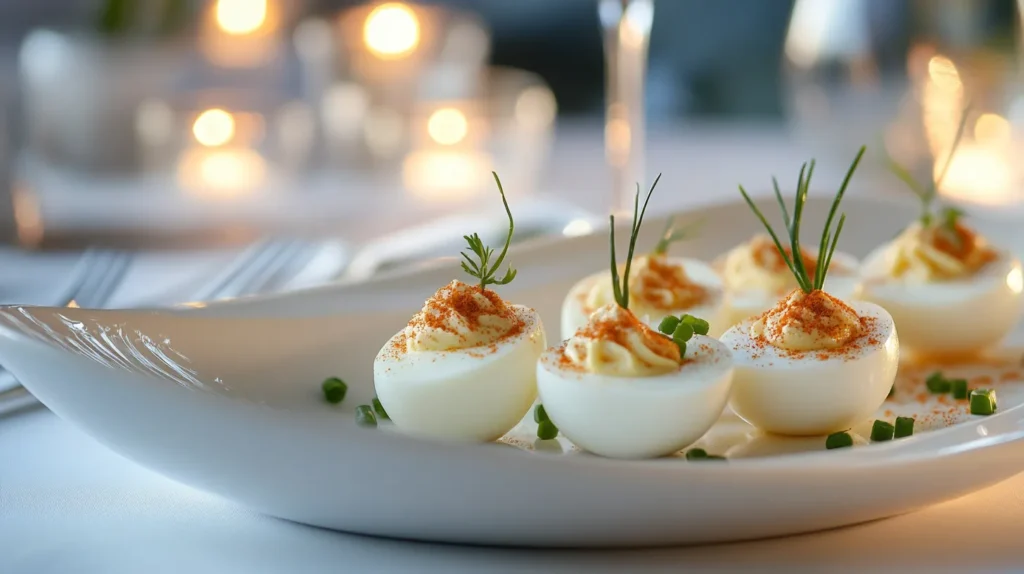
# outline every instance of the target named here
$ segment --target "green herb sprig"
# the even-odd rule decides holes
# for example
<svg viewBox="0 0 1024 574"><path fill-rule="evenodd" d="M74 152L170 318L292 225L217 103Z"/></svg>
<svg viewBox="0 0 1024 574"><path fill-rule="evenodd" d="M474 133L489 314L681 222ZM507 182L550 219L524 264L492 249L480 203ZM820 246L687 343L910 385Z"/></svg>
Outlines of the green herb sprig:
<svg viewBox="0 0 1024 574"><path fill-rule="evenodd" d="M514 221L504 193L502 185L497 174L492 172L503 202L509 223L509 230L504 246L497 259L491 264L494 249L485 245L477 233L464 236L471 252L476 256L476 261L466 252L460 253L463 258L462 267L467 274L479 280L481 290L486 289L486 285L505 285L511 282L515 278L517 271L509 265L503 278L496 279L496 274L504 260L514 233Z"/></svg>
<svg viewBox="0 0 1024 574"><path fill-rule="evenodd" d="M646 209L653 192L661 178L660 173L652 184L641 209L639 202L640 188L638 183L634 201L633 218L628 253L623 277L620 279L616 257L615 236L615 219L613 214L609 216L610 221L611 269L614 298L618 305L624 309L628 309L629 295L629 289L628 284L633 256L638 235Z"/></svg>
<svg viewBox="0 0 1024 574"><path fill-rule="evenodd" d="M764 226L772 238L783 260L795 277L799 286L806 294L822 288L845 221L845 214L841 215L834 233L832 229L833 220L854 172L867 148L862 146L849 168L843 181L833 201L822 232L813 278L804 264L799 238L803 211L815 165L815 160L803 164L798 178L794 209L791 216L782 195L777 181L773 176L773 185L775 197L779 205L788 236L791 255L787 252L778 236L741 184L739 190L748 205Z"/></svg>
<svg viewBox="0 0 1024 574"><path fill-rule="evenodd" d="M666 254L671 244L691 238L701 228L704 223L703 219L698 220L677 228L676 225L676 217L672 216L668 221L660 239L651 253L654 255L662 255Z"/></svg>
<svg viewBox="0 0 1024 574"><path fill-rule="evenodd" d="M921 212L919 220L923 226L931 226L934 222L934 204L937 197L937 192L945 178L965 132L966 124L972 107L968 104L962 111L955 136L942 168L937 177L932 178L928 185L923 185L904 167L887 154L884 156L887 169L907 186L917 197L921 206ZM939 213L941 224L950 231L954 231L956 223L965 212L954 207L944 207Z"/></svg>

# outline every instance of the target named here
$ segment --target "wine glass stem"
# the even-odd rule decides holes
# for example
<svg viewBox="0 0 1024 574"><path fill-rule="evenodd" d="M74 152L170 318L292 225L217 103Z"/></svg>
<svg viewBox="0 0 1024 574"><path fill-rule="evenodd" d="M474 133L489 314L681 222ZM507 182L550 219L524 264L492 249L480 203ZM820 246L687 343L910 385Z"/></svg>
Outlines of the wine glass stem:
<svg viewBox="0 0 1024 574"><path fill-rule="evenodd" d="M645 186L645 83L650 32L653 18L653 0L599 0L599 14L604 32L604 46L607 72L605 134L605 150L612 177L612 210L631 210L637 184Z"/></svg>

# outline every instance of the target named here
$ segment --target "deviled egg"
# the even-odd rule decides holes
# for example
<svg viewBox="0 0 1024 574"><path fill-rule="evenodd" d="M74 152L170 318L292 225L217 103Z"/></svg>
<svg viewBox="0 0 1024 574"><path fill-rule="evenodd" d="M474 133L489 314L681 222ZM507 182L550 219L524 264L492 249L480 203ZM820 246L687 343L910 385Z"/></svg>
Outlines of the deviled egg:
<svg viewBox="0 0 1024 574"><path fill-rule="evenodd" d="M1020 317L1024 277L1020 261L1009 253L995 248L964 224L955 211L948 211L941 217L931 217L913 222L894 240L876 249L864 261L859 297L882 306L894 317L904 347L914 354L948 356L974 353L998 343L1014 328ZM949 329L949 317L961 318L955 329Z"/></svg>
<svg viewBox="0 0 1024 574"><path fill-rule="evenodd" d="M634 261L628 274L629 306L633 313L650 325L656 326L667 316L686 314L701 318L716 326L721 325L724 294L722 282L715 270L709 265L696 259L671 257L666 253L670 244L686 235L673 229L671 220L661 240L650 253L640 256ZM563 303L561 318L562 339L570 337L579 329L587 324L588 317L598 309L615 302L613 283L607 270L584 278L571 288Z"/></svg>
<svg viewBox="0 0 1024 574"><path fill-rule="evenodd" d="M735 247L715 262L722 278L726 293L723 312L724 326L728 327L770 309L798 285L785 260L772 239L768 235L760 234L753 237L747 242ZM855 257L837 251L830 264L824 291L842 299L849 299L854 295L858 281L857 272L859 262ZM813 280L816 267L817 250L801 249L802 262ZM785 255L792 260L792 248L784 245Z"/></svg>
<svg viewBox="0 0 1024 574"><path fill-rule="evenodd" d="M920 356L940 356L947 359L973 354L996 344L1012 330L1020 317L1024 277L1020 261L1009 253L993 246L963 222L963 211L950 207L936 210L937 194L963 136L970 112L968 107L962 113L957 131L944 165L934 180L922 185L890 158L888 167L916 194L921 206L921 216L909 225L893 240L877 248L866 258L862 267L858 296L885 307L895 320L904 347L912 354ZM949 328L949 317L958 318L956 328Z"/></svg>
<svg viewBox="0 0 1024 574"><path fill-rule="evenodd" d="M834 251L845 219L843 214L833 234L831 214L822 232L821 245L826 246L813 261L796 261L787 255L782 256L799 287L760 316L747 319L730 328L720 339L733 354L735 370L730 406L737 415L763 431L786 435L819 435L845 430L873 414L886 398L895 378L899 359L899 341L892 317L882 307L866 302L847 303L821 290L827 274L829 258ZM799 252L800 221L814 162L805 179L801 170L793 215L786 214L788 240L793 252ZM862 147L834 201L831 213L835 214L850 179L865 151ZM774 238L775 234L741 186L740 192ZM808 268L817 270L813 277Z"/></svg>
<svg viewBox="0 0 1024 574"><path fill-rule="evenodd" d="M508 284L516 275L511 268L499 279L496 274L502 263L512 236L512 216L505 202L511 228L504 248L496 260L491 261L492 249L483 245L477 235L467 236L471 253L466 255L465 271L478 280L477 284L468 284L455 280L438 290L411 319L407 326L385 344L374 361L374 382L377 395L394 424L401 430L434 438L486 442L499 438L517 424L529 410L536 397L536 362L547 344L542 323L535 310L519 305L509 304L487 286Z"/></svg>
<svg viewBox="0 0 1024 574"><path fill-rule="evenodd" d="M547 415L566 437L583 449L602 456L617 458L646 458L670 454L698 440L718 419L728 398L732 373L730 353L719 341L698 333L707 333L709 327L706 321L693 316L665 318L661 324L670 335L654 331L629 309L631 301L625 285L632 262L627 260L621 284L615 259L613 222L611 283L615 300L593 311L584 324L565 342L544 352L537 365L538 390ZM643 210L635 219L630 243L635 241L643 216Z"/></svg>

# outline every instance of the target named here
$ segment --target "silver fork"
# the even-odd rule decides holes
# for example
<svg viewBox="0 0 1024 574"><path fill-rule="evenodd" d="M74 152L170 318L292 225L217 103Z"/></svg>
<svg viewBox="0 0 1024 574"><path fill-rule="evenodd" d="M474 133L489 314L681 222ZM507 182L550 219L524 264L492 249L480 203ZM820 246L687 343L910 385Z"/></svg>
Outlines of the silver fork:
<svg viewBox="0 0 1024 574"><path fill-rule="evenodd" d="M68 294L63 297L61 306L76 305L80 307L99 308L108 304L116 290L121 284L131 265L133 257L130 253L88 250L78 265L82 269L77 280L73 282ZM0 416L35 404L36 400L24 387L18 384L12 373L0 367L0 388L8 388L0 394Z"/></svg>
<svg viewBox="0 0 1024 574"><path fill-rule="evenodd" d="M205 301L256 293L266 288L286 267L291 268L308 261L313 250L310 245L298 240L270 239L256 243L245 250L219 275L197 294L194 300ZM121 281L127 266L122 269L116 265L107 265L102 268L111 271L112 276L106 277L93 273L79 283L82 293L76 293L73 299L79 307L102 308ZM38 405L38 401L22 386L18 385L12 389L0 393L0 416ZM16 383L13 376L7 371L0 369L0 389L6 383Z"/></svg>

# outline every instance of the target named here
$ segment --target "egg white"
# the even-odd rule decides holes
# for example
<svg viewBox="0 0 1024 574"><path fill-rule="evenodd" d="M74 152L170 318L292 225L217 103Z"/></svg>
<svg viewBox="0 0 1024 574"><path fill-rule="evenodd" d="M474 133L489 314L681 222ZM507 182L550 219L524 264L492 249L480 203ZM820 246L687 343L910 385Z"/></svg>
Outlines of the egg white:
<svg viewBox="0 0 1024 574"><path fill-rule="evenodd" d="M970 354L998 344L1017 324L1020 319L1024 278L1020 261L1007 253L1000 253L999 258L983 267L972 277L932 283L909 283L885 276L885 245L871 253L865 260L862 272L863 278L858 288L858 297L884 307L894 318L903 347L909 352L920 355Z"/></svg>
<svg viewBox="0 0 1024 574"><path fill-rule="evenodd" d="M668 258L671 263L683 266L690 279L708 290L708 297L699 305L687 308L664 311L649 315L638 316L645 324L656 328L663 318L670 315L678 316L685 313L708 321L711 329L709 334L714 336L724 331L727 326L723 324L722 314L724 298L723 284L717 272L709 265L694 258ZM589 316L584 303L588 293L600 281L611 283L609 271L605 270L586 277L575 284L570 290L563 303L561 318L561 333L563 340L573 336L577 330L587 324Z"/></svg>
<svg viewBox="0 0 1024 574"><path fill-rule="evenodd" d="M397 353L392 350L392 342L402 334L397 334L380 351L374 361L374 382L377 395L394 424L403 431L437 439L487 442L500 438L518 423L528 411L536 398L536 363L547 344L541 318L533 309L513 304L512 309L524 323L522 332L492 345L445 351L404 352Z"/></svg>
<svg viewBox="0 0 1024 574"><path fill-rule="evenodd" d="M653 377L617 377L576 371L559 365L560 347L548 349L537 364L538 392L547 414L564 435L580 448L601 456L625 459L649 458L671 454L693 443L706 433L719 417L728 399L732 372L732 361L728 350L718 340L697 335L688 342L687 358L692 360L676 371Z"/></svg>
<svg viewBox="0 0 1024 574"><path fill-rule="evenodd" d="M899 360L900 341L891 316L882 307L866 302L848 303L859 316L875 318L871 332L859 335L858 347L842 355L831 354L826 358L819 358L818 352L790 353L767 344L757 344L750 335L751 318L727 330L720 340L732 352L735 368L730 406L736 414L759 429L772 433L799 436L820 435L846 430L872 415L885 400L895 379Z"/></svg>
<svg viewBox="0 0 1024 574"><path fill-rule="evenodd" d="M790 292L779 293L754 286L744 289L727 289L723 307L723 331L728 328L744 320L761 314L774 306ZM856 292L858 281L857 271L860 264L855 257L841 252L834 252L832 262L832 270L826 277L824 291L835 297L845 301L851 300ZM809 250L812 255L817 251ZM788 269L784 272L790 274Z"/></svg>

